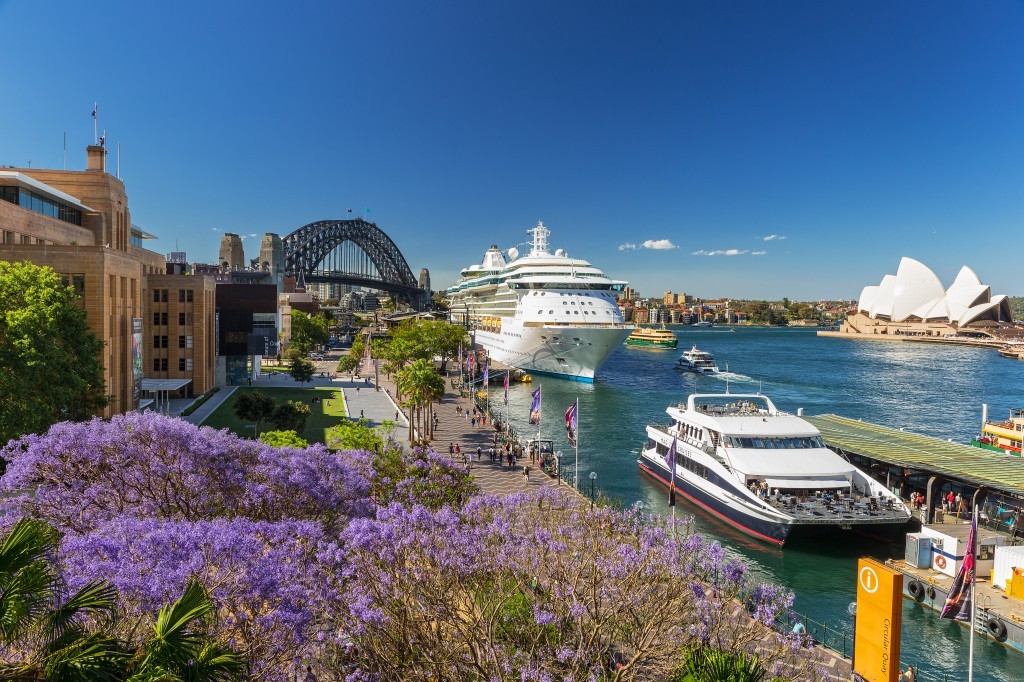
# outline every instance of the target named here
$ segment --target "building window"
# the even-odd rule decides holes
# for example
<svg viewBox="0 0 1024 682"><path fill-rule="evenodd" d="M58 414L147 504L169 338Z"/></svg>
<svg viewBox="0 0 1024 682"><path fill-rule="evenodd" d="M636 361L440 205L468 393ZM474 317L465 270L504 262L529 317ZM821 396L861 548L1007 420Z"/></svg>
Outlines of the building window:
<svg viewBox="0 0 1024 682"><path fill-rule="evenodd" d="M160 348L160 336L158 335L154 335L153 338L153 348Z"/></svg>
<svg viewBox="0 0 1024 682"><path fill-rule="evenodd" d="M162 358L161 361L161 371L165 372L168 371L168 359L166 358Z"/></svg>
<svg viewBox="0 0 1024 682"><path fill-rule="evenodd" d="M160 371L160 365L161 367L160 358L154 358L153 361L153 371L158 372Z"/></svg>
<svg viewBox="0 0 1024 682"><path fill-rule="evenodd" d="M153 312L153 324L160 326L168 326L168 312Z"/></svg>
<svg viewBox="0 0 1024 682"><path fill-rule="evenodd" d="M186 341L186 348L193 348L193 337L192 335L188 335L185 337Z"/></svg>
<svg viewBox="0 0 1024 682"><path fill-rule="evenodd" d="M168 289L153 289L153 302L168 302Z"/></svg>
<svg viewBox="0 0 1024 682"><path fill-rule="evenodd" d="M160 313L158 312L154 312L153 315L153 325L155 326L159 326L160 324Z"/></svg>
<svg viewBox="0 0 1024 682"><path fill-rule="evenodd" d="M178 347L181 348L186 348L186 336L180 334L179 338Z"/></svg>
<svg viewBox="0 0 1024 682"><path fill-rule="evenodd" d="M183 357L179 359L178 370L181 371L185 371L186 367L186 361Z"/></svg>
<svg viewBox="0 0 1024 682"><path fill-rule="evenodd" d="M179 290L179 303L193 302L193 290L189 289L190 290Z"/></svg>
<svg viewBox="0 0 1024 682"><path fill-rule="evenodd" d="M193 359L191 358L187 358L186 361L186 371L192 371L193 369Z"/></svg>
<svg viewBox="0 0 1024 682"><path fill-rule="evenodd" d="M181 326L185 326L186 322L184 321L186 320L185 313L182 312L178 314L178 325Z"/></svg>

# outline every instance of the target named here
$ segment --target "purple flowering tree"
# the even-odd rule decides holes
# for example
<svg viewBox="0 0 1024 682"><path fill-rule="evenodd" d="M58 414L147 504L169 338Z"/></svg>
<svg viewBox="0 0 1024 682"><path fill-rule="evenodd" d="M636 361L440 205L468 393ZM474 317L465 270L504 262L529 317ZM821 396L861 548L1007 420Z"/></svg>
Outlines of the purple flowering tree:
<svg viewBox="0 0 1024 682"><path fill-rule="evenodd" d="M243 516L259 520L291 518L318 519L332 526L344 521L344 517L369 513L370 507L365 498L369 489L370 461L365 453L351 452L335 454L320 446L302 449L277 448L153 413L129 413L110 420L55 424L46 434L25 436L0 449L0 456L8 462L7 472L0 481L0 491L14 495L13 511L41 518L63 532L86 533L100 523L124 516L195 521L227 516Z"/></svg>
<svg viewBox="0 0 1024 682"><path fill-rule="evenodd" d="M546 490L539 494L475 498L458 511L394 505L380 510L376 519L354 519L342 536L349 555L350 599L342 615L351 643L342 659L390 679L478 679L501 680L593 679L661 679L676 668L690 645L707 645L729 651L747 651L756 641L762 662L785 668L795 680L807 673L807 665L791 642L772 637L767 617L789 600L752 588L743 571L725 562L721 550L690 531L688 525L669 527L668 522L602 508L591 510L569 495ZM757 618L744 617L741 597L747 599ZM617 670L609 670L612 658L622 661Z"/></svg>
<svg viewBox="0 0 1024 682"><path fill-rule="evenodd" d="M217 637L244 656L254 676L265 679L285 679L294 659L319 659L323 645L320 638L338 631L325 617L338 609L343 594L339 581L341 555L318 523L299 521L268 522L239 519L191 522L123 517L104 523L84 535L66 535L60 552L66 580L72 589L103 578L116 587L122 599L118 634L127 639L146 630L140 626L151 612L180 595L193 579L202 584L217 607Z"/></svg>

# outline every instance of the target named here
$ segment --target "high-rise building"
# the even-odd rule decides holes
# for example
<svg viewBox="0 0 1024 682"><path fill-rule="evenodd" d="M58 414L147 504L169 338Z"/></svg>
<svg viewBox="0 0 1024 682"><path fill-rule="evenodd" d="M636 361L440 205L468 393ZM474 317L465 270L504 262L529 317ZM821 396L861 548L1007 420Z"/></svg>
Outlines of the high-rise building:
<svg viewBox="0 0 1024 682"><path fill-rule="evenodd" d="M420 269L418 285L419 283L419 288L424 290L429 297L431 287L430 286L430 277L429 270L425 268Z"/></svg>

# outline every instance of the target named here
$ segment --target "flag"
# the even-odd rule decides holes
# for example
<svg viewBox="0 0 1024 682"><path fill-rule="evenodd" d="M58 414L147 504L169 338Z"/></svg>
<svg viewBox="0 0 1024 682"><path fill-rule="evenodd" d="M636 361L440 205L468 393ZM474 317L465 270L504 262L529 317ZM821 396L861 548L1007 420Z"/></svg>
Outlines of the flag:
<svg viewBox="0 0 1024 682"><path fill-rule="evenodd" d="M353 211L353 209L352 208L348 208L347 211L348 213L352 213Z"/></svg>
<svg viewBox="0 0 1024 682"><path fill-rule="evenodd" d="M961 567L957 573L939 617L962 621L970 621L972 608L972 584L975 578L975 568L977 521L977 509L975 508L970 529L967 540L964 558Z"/></svg>
<svg viewBox="0 0 1024 682"><path fill-rule="evenodd" d="M102 146L101 147L105 145L106 136L105 135L105 130L103 134L99 138L99 146Z"/></svg>
<svg viewBox="0 0 1024 682"><path fill-rule="evenodd" d="M508 370L505 375L504 380L504 403L507 407L508 401L509 377L510 370Z"/></svg>
<svg viewBox="0 0 1024 682"><path fill-rule="evenodd" d="M98 103L94 103L94 108L92 112L92 117L97 120L98 112Z"/></svg>
<svg viewBox="0 0 1024 682"><path fill-rule="evenodd" d="M670 472L670 478L669 507L675 507L675 490L676 468L677 452L676 439L674 436L666 458L666 464Z"/></svg>
<svg viewBox="0 0 1024 682"><path fill-rule="evenodd" d="M578 427L578 400L569 406L565 414L567 434L569 442L573 447L577 447Z"/></svg>
<svg viewBox="0 0 1024 682"><path fill-rule="evenodd" d="M529 423L533 425L539 425L541 421L541 386L539 385L537 389L532 392L532 402L530 410Z"/></svg>
<svg viewBox="0 0 1024 682"><path fill-rule="evenodd" d="M483 366L482 379L484 385L487 386L489 382L489 366L486 362Z"/></svg>
<svg viewBox="0 0 1024 682"><path fill-rule="evenodd" d="M460 365L460 367L463 361L463 349L461 341L459 344L458 351L458 361Z"/></svg>

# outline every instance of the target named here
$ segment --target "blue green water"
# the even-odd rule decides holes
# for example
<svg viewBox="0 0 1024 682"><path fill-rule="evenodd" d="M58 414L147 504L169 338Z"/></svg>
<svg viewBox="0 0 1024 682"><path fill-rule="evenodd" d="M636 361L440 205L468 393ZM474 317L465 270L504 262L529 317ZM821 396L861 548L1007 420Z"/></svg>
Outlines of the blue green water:
<svg viewBox="0 0 1024 682"><path fill-rule="evenodd" d="M991 416L1006 415L1011 407L1024 407L1024 362L1002 359L994 350L818 337L814 330L779 328L710 328L673 327L680 339L677 351L622 346L608 361L593 384L537 376L533 384L512 386L507 417L521 433L536 431L527 425L530 393L539 383L543 385L542 437L553 438L571 468L572 452L565 435L564 411L578 396L580 401L580 477L588 491L590 471L597 473L597 488L628 505L642 500L648 510L669 513L665 490L639 475L635 458L646 438L645 425L668 421L664 411L669 404L683 402L690 392L722 392L728 376L730 392L764 392L782 410L810 414L833 413L958 442L967 442L980 429L981 403L988 403ZM771 548L683 505L677 512L695 514L699 529L720 541L729 551L745 560L759 577L788 586L795 594L795 611L852 634L847 605L855 599L856 558L902 556L903 546L886 547L842 533L834 546ZM968 630L905 599L902 660L923 669L922 679L966 679ZM1024 657L981 637L976 640L975 680L982 682L1024 679ZM710 377L677 372L673 368L679 353L693 345L712 352L727 375ZM500 396L492 392L492 408L501 411Z"/></svg>

